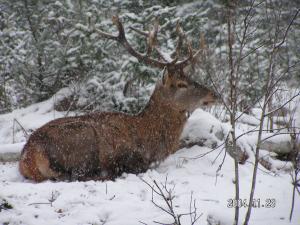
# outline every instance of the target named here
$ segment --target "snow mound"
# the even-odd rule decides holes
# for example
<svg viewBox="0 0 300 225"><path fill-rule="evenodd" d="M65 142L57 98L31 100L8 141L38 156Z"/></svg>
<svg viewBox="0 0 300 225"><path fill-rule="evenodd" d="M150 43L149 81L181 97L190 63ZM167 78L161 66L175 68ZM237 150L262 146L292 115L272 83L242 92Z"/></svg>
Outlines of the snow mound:
<svg viewBox="0 0 300 225"><path fill-rule="evenodd" d="M230 125L225 123L221 123L219 120L209 113L201 109L197 109L191 116L188 120L185 126L181 136L181 142L184 142L185 145L191 145L196 143L201 146L216 147L221 141L225 139L230 129Z"/></svg>

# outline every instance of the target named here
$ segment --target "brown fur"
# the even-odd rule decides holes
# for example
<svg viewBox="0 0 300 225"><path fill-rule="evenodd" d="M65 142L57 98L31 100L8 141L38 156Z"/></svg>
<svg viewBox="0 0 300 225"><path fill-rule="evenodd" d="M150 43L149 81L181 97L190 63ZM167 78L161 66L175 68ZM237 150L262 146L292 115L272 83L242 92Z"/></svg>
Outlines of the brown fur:
<svg viewBox="0 0 300 225"><path fill-rule="evenodd" d="M166 74L163 84L158 84L148 104L142 112L136 115L131 115L120 113L97 112L81 116L64 118L54 120L41 127L31 135L22 152L20 163L20 172L25 177L39 182L47 179L60 180L100 180L113 179L119 176L124 172L136 174L147 170L152 163L161 161L178 149L179 138L186 120L186 111L193 111L196 107L214 102L216 98L212 92L206 88L197 84L186 78L178 78Z"/></svg>

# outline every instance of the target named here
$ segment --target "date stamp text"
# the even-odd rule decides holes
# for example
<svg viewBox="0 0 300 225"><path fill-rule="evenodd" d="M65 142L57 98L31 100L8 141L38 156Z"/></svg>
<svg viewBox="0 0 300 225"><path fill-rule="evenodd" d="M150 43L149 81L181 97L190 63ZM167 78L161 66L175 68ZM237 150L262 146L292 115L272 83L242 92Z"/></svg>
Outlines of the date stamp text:
<svg viewBox="0 0 300 225"><path fill-rule="evenodd" d="M263 200L259 198L255 199L253 199L252 204L251 202L253 208L275 208L276 206L276 199L272 198L267 198ZM248 199L237 199L239 200L233 199L228 199L227 202L227 207L230 208L234 208L238 207L240 208L245 207L245 208L249 206L249 204L250 204Z"/></svg>

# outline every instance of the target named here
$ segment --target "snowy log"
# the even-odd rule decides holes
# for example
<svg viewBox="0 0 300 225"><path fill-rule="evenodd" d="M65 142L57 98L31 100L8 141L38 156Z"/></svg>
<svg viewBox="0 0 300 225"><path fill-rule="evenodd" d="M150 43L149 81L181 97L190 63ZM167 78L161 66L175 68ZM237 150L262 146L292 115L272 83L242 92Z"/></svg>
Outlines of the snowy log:
<svg viewBox="0 0 300 225"><path fill-rule="evenodd" d="M264 150L260 150L259 161L260 164L265 168L273 172L278 172L276 171L281 170L287 172L291 171L293 168L292 163L287 161L283 161L274 159L274 157L272 157L272 153L269 152Z"/></svg>
<svg viewBox="0 0 300 225"><path fill-rule="evenodd" d="M274 152L280 154L286 154L290 153L292 149L291 138L289 134L282 134L269 138L270 136L275 135L272 133L268 133L270 134L265 134L263 137L263 139L267 139L261 143L261 147L259 148L266 150L270 152ZM297 144L300 145L300 143Z"/></svg>
<svg viewBox="0 0 300 225"><path fill-rule="evenodd" d="M20 157L21 151L25 143L26 142L22 142L22 143L9 144L5 144L0 146L0 162L7 162L18 161Z"/></svg>

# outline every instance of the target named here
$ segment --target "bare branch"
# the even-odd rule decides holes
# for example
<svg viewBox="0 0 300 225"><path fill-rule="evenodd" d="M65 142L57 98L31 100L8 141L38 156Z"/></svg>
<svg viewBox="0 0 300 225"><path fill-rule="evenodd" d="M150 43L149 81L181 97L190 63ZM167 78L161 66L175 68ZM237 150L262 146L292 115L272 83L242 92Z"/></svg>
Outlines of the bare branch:
<svg viewBox="0 0 300 225"><path fill-rule="evenodd" d="M298 15L300 10L300 7L296 12L285 31L284 36L281 42L274 47L277 48L278 48L285 43L286 38L289 31L291 27Z"/></svg>
<svg viewBox="0 0 300 225"><path fill-rule="evenodd" d="M282 105L279 107L269 112L267 112L265 113L265 117L270 116L268 115L272 114L277 111L281 109L286 105L289 103L298 96L300 95L300 91L296 94Z"/></svg>
<svg viewBox="0 0 300 225"><path fill-rule="evenodd" d="M191 221L191 225L194 225L199 218L203 215L202 212L199 216L197 215L196 200L193 201L193 197L191 192L190 207L190 209L188 213L186 213L176 214L174 210L173 200L175 196L173 194L173 190L174 192L175 184L172 189L171 187L170 190L167 186L167 178L166 176L165 182L161 183L161 187L154 179L153 181L154 185L153 186L146 181L144 179L140 178L145 184L151 188L152 192L152 203L158 208L169 215L173 218L174 222L170 223L170 225L181 225L181 221L180 220L182 216L190 216ZM164 200L165 203L167 207L166 208L158 204L154 201L154 198L153 193L155 193ZM167 223L162 223L157 221L153 221L154 223L167 225L165 224ZM193 207L194 209L192 211L192 201L193 203Z"/></svg>

